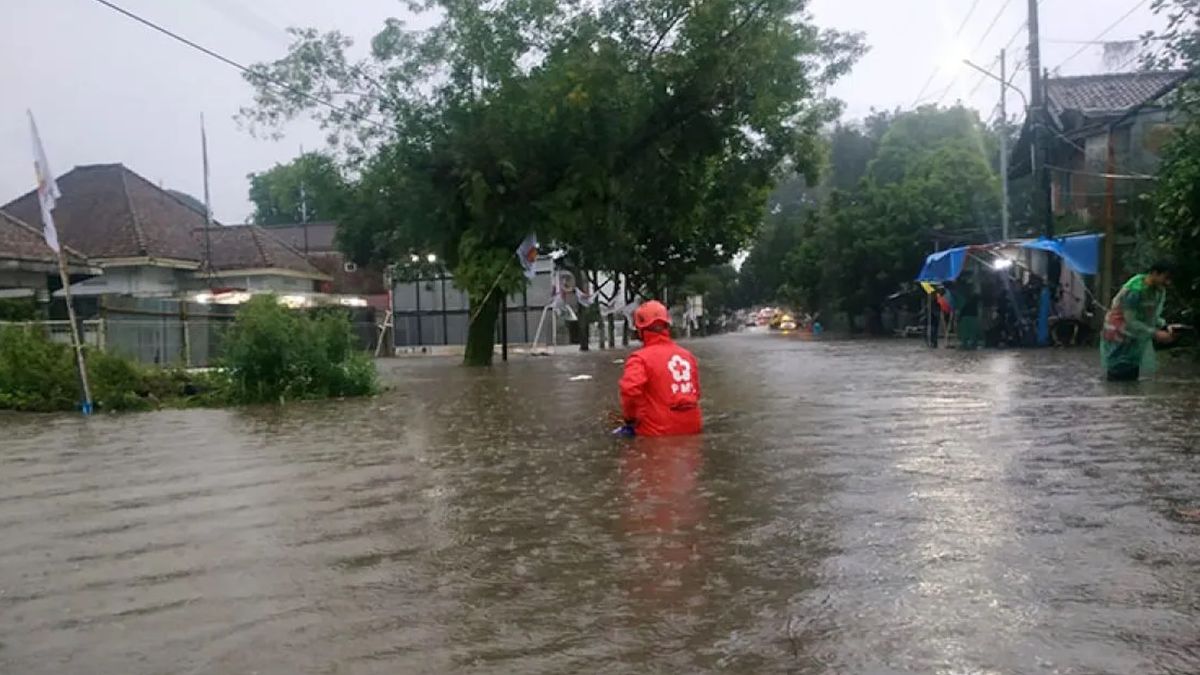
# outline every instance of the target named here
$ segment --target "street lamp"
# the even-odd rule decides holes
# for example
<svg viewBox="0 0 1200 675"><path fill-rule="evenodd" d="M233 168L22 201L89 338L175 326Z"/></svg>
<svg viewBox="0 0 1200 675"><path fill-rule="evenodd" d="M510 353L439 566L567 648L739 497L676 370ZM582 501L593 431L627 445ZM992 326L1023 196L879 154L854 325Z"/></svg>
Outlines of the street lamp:
<svg viewBox="0 0 1200 675"><path fill-rule="evenodd" d="M1004 80L999 76L972 62L968 59L964 59L963 63L968 66L989 78L1002 84L1002 89L1011 89L1017 93L1021 97L1026 109L1030 108L1028 99L1022 90L1014 85L1009 81Z"/></svg>
<svg viewBox="0 0 1200 675"><path fill-rule="evenodd" d="M433 253L429 253L426 257L427 262L431 264L435 264L438 260L438 256Z"/></svg>
<svg viewBox="0 0 1200 675"><path fill-rule="evenodd" d="M1007 115L1006 96L1008 89L1013 89L1020 95L1027 111L1029 110L1029 103L1025 94L1018 88L1013 86L1006 78L1006 57L1005 50L1001 50L999 61L1002 73L998 76L967 59L963 59L964 64L1001 84L1000 110L1002 123L1000 138L1000 168L1002 183L1002 240L1008 241L1010 220L1008 200L1009 196Z"/></svg>

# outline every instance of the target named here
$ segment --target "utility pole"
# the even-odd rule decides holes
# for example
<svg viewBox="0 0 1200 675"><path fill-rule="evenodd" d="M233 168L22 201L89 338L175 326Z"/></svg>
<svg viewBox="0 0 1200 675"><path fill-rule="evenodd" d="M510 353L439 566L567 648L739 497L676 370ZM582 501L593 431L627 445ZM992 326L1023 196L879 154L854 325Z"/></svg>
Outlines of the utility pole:
<svg viewBox="0 0 1200 675"><path fill-rule="evenodd" d="M1054 230L1049 175L1047 169L1047 122L1045 93L1040 53L1038 8L1039 0L1028 0L1029 57L1028 62L1030 72L1031 100L1029 116L1033 132L1032 154L1033 198L1031 214L1035 231L1046 237L1054 237Z"/></svg>
<svg viewBox="0 0 1200 675"><path fill-rule="evenodd" d="M1001 86L1000 109L1001 130L1000 137L1000 167L1002 186L1002 241L1007 241L1010 235L1009 188L1008 161L1008 131L1006 99L1008 87L1006 57L1006 49L1001 49L1000 54L1000 72Z"/></svg>
<svg viewBox="0 0 1200 675"><path fill-rule="evenodd" d="M305 159L303 147L301 144L300 149L300 155L298 161L298 167L300 171L300 177L299 192L302 229L303 233L304 251L305 256L309 254L308 221L308 214L306 194L304 179Z"/></svg>
<svg viewBox="0 0 1200 675"><path fill-rule="evenodd" d="M1031 77L1031 106L1028 117L1033 126L1033 193L1032 216L1035 229L1049 239L1054 236L1054 218L1048 168L1048 119L1045 86L1040 55L1038 12L1039 0L1028 0L1029 62ZM1054 313L1054 305L1058 290L1061 267L1059 258L1054 255L1046 255L1045 282L1039 300L1037 339L1039 346L1049 346L1049 319Z"/></svg>

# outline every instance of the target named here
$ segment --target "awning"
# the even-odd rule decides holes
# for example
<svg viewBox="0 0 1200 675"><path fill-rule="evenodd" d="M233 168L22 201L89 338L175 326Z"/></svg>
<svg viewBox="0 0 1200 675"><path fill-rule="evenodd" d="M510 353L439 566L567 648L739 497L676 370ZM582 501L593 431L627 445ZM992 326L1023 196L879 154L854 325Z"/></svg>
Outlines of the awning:
<svg viewBox="0 0 1200 675"><path fill-rule="evenodd" d="M970 247L957 247L929 255L922 270L915 281L939 283L956 279L961 273Z"/></svg>
<svg viewBox="0 0 1200 675"><path fill-rule="evenodd" d="M1057 255L1073 270L1082 275L1096 275L1099 270L1100 244L1103 234L1085 234L1049 239L1014 241L983 245L958 247L930 254L915 281L922 282L943 283L957 279L962 272L969 252L995 251L1007 248L1019 248L1048 251Z"/></svg>
<svg viewBox="0 0 1200 675"><path fill-rule="evenodd" d="M1100 242L1103 235L1097 234L1090 234L1052 239L1040 239L1024 243L1023 248L1049 251L1057 254L1076 272L1086 275L1096 275L1099 270L1099 256Z"/></svg>

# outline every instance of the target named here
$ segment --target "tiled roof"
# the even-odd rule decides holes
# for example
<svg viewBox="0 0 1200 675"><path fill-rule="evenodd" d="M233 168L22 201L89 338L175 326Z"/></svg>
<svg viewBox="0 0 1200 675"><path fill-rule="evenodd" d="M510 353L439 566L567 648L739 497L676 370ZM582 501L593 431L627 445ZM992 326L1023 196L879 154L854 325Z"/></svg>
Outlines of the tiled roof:
<svg viewBox="0 0 1200 675"><path fill-rule="evenodd" d="M361 295L378 295L387 293L382 270L372 266L351 266L348 271L346 257L339 251L329 253L314 253L307 256L313 265L332 278L332 289L334 293Z"/></svg>
<svg viewBox="0 0 1200 675"><path fill-rule="evenodd" d="M1048 103L1052 113L1057 116L1066 111L1076 111L1087 117L1099 117L1118 114L1141 104L1152 97L1164 87L1176 81L1186 73L1180 71L1161 71L1157 72L1122 73L1071 77L1049 78L1046 87Z"/></svg>
<svg viewBox="0 0 1200 675"><path fill-rule="evenodd" d="M200 253L192 236L192 229L205 225L205 215L120 164L79 166L57 179L63 197L58 200L54 215L61 240L94 260L147 257L200 263ZM38 229L42 226L36 192L30 192L1 208Z"/></svg>
<svg viewBox="0 0 1200 675"><path fill-rule="evenodd" d="M57 256L45 242L41 231L0 210L0 260L11 260L57 264ZM69 262L73 265L87 263L79 253L68 247L66 251Z"/></svg>
<svg viewBox="0 0 1200 675"><path fill-rule="evenodd" d="M304 255L263 228L251 225L234 225L230 226L215 226L208 229L208 244L211 248L212 266L215 271L226 271L246 269L284 269L316 279L323 279L327 276L310 263ZM205 244L205 227L193 229L193 240L198 251L203 255Z"/></svg>
<svg viewBox="0 0 1200 675"><path fill-rule="evenodd" d="M326 221L300 224L267 225L262 227L278 238L300 251L327 253L338 251L335 241L336 232L338 226L336 222Z"/></svg>

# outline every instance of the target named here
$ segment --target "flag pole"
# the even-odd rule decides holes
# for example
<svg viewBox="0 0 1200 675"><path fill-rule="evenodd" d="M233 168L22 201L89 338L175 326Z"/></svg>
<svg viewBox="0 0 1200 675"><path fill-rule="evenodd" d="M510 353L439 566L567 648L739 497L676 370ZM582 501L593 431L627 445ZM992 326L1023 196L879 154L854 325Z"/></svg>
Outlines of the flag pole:
<svg viewBox="0 0 1200 675"><path fill-rule="evenodd" d="M70 288L70 280L64 251L60 248L57 254L59 272L70 324L73 347L76 357L76 363L82 388L83 400L81 410L84 416L90 415L93 410L93 403L86 366L82 337L78 325Z"/></svg>
<svg viewBox="0 0 1200 675"><path fill-rule="evenodd" d="M204 187L205 215L204 243L205 247L204 271L208 279L210 291L213 287L213 273L211 261L211 246L210 231L213 226L212 210L210 197L209 176L210 172L208 154L206 133L203 113L201 113L200 118L202 149L202 156Z"/></svg>
<svg viewBox="0 0 1200 675"><path fill-rule="evenodd" d="M58 237L52 214L57 199L61 197L56 181L47 161L32 111L27 109L30 126L38 199L43 223L43 236L48 247L56 254L60 278L68 313L72 342L82 393L81 411L86 417L93 412L93 402L87 372L82 340L70 290L70 280L65 253Z"/></svg>

